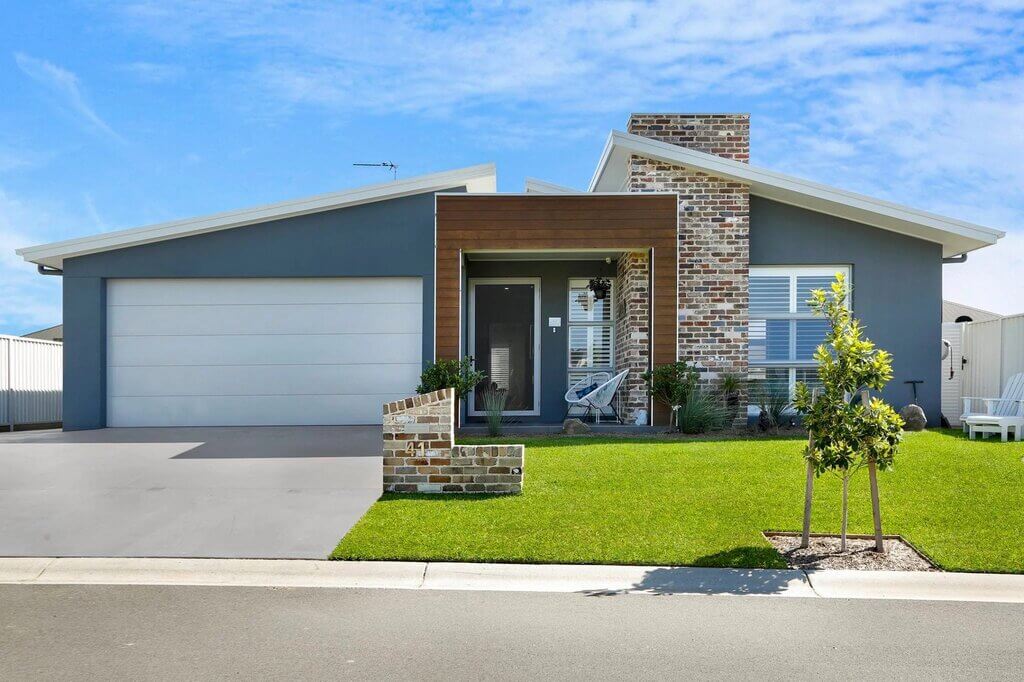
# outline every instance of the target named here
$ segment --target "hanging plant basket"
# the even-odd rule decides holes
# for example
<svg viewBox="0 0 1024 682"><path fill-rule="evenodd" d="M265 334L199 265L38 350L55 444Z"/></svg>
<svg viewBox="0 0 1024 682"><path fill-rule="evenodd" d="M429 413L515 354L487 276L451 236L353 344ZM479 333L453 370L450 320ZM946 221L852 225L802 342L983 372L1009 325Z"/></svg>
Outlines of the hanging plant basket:
<svg viewBox="0 0 1024 682"><path fill-rule="evenodd" d="M590 280L588 287L594 294L595 300L604 300L611 288L611 283L609 279L602 277L597 277Z"/></svg>

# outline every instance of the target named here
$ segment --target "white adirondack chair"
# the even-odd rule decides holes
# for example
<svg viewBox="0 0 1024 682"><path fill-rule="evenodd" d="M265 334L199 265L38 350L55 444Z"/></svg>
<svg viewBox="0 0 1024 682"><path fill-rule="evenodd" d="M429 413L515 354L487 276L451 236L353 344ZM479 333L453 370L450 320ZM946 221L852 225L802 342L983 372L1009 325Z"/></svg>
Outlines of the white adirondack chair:
<svg viewBox="0 0 1024 682"><path fill-rule="evenodd" d="M976 434L1000 433L1002 442L1008 441L1008 434L1012 430L1015 441L1021 441L1024 428L1024 372L1010 377L1007 381L1001 398L963 397L964 413L960 416L964 431L968 433L970 438L974 439ZM982 401L984 405L984 412L971 412L971 401Z"/></svg>
<svg viewBox="0 0 1024 682"><path fill-rule="evenodd" d="M600 423L601 416L604 409L610 408L615 421L621 424L622 422L612 402L615 394L622 382L629 373L628 369L612 376L607 372L599 372L587 375L575 383L565 394L567 405L565 417L569 416L571 410L575 407L583 407L587 409L583 416L594 413L596 423ZM581 395L579 394L584 388L597 384L595 388Z"/></svg>

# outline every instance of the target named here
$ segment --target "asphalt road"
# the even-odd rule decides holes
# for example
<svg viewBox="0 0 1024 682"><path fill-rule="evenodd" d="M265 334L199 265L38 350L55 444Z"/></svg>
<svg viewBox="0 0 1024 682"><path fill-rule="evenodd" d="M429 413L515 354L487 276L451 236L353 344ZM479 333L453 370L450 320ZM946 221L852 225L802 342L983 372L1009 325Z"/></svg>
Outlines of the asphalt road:
<svg viewBox="0 0 1024 682"><path fill-rule="evenodd" d="M0 596L0 679L191 679L208 678L373 679L616 678L779 678L1018 679L1024 664L1024 606L1003 604L742 597L619 595L224 587L1 586Z"/></svg>

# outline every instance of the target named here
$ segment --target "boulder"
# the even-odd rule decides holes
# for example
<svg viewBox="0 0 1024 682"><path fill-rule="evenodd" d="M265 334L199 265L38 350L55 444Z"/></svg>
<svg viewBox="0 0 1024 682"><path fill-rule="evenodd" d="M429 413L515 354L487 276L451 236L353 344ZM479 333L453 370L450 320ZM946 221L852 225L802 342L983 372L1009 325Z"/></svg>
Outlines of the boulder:
<svg viewBox="0 0 1024 682"><path fill-rule="evenodd" d="M927 424L927 419L922 408L915 404L909 404L900 410L900 415L905 422L904 427L904 431L919 431L924 430Z"/></svg>
<svg viewBox="0 0 1024 682"><path fill-rule="evenodd" d="M575 435L588 434L591 432L591 428L586 424L577 418L565 419L563 425L563 433L569 435Z"/></svg>

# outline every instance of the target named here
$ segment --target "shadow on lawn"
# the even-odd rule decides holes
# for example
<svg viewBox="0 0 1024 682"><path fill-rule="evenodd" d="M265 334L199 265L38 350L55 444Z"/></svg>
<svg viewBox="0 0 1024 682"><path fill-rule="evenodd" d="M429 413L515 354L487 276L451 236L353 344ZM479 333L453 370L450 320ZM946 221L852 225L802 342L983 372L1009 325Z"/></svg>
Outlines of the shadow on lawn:
<svg viewBox="0 0 1024 682"><path fill-rule="evenodd" d="M654 594L689 594L768 595L784 593L792 588L794 582L801 582L805 580L800 571L780 568L734 568L733 564L748 565L755 564L768 565L777 564L781 556L772 548L750 546L737 548L699 558L694 567L672 567L656 568L647 572L640 581L626 589L590 591L583 592L589 596L613 596L627 593L644 592Z"/></svg>

